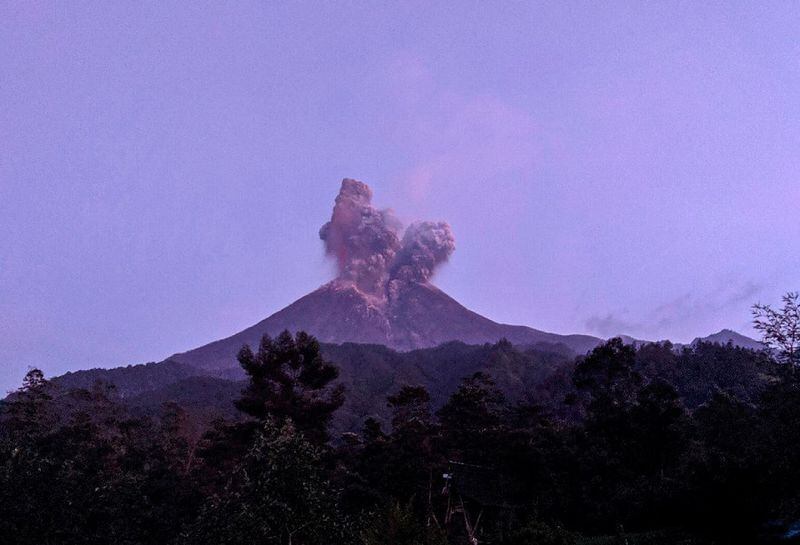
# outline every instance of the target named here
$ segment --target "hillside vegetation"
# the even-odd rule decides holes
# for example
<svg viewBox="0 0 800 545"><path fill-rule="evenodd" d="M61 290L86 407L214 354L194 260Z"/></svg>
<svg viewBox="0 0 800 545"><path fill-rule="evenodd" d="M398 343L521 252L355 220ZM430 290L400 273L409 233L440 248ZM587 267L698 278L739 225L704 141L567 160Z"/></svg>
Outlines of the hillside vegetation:
<svg viewBox="0 0 800 545"><path fill-rule="evenodd" d="M239 354L241 367L236 376L203 376L175 362L68 374L50 382L33 370L18 391L3 402L0 427L0 533L15 543L182 543L405 544L442 543L765 543L789 534L800 510L800 435L795 424L800 413L800 383L788 367L763 352L706 342L678 349L667 343L632 347L615 338L583 357L515 347L506 341L478 347L455 343L404 354L376 345L319 345L311 336L285 334Z"/></svg>

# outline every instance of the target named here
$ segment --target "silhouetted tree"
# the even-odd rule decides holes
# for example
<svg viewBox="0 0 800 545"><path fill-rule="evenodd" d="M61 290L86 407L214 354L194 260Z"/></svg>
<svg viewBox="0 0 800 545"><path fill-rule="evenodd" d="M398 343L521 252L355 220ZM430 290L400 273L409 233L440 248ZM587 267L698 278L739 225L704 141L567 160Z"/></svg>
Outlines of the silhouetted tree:
<svg viewBox="0 0 800 545"><path fill-rule="evenodd" d="M385 494L404 503L414 500L421 513L429 512L435 466L440 468L442 462L438 447L439 432L431 414L430 395L423 386L403 386L397 393L387 398L387 403L392 412L392 430L385 445L385 454L382 458L385 465L382 470Z"/></svg>
<svg viewBox="0 0 800 545"><path fill-rule="evenodd" d="M486 464L495 462L501 423L502 425L505 398L488 375L479 372L462 381L457 390L451 396L447 402L437 413L442 429L443 440L450 457L465 462Z"/></svg>
<svg viewBox="0 0 800 545"><path fill-rule="evenodd" d="M44 376L41 370L35 368L28 371L25 376L21 387L9 397L3 405L1 416L8 432L16 434L20 438L25 437L32 439L39 434L47 431L54 425L59 416L53 402L54 387Z"/></svg>
<svg viewBox="0 0 800 545"><path fill-rule="evenodd" d="M755 304L752 309L754 328L761 332L765 344L777 352L777 358L782 362L790 366L792 370L800 363L800 292L788 292L782 297L783 305L782 309L773 309L769 304Z"/></svg>
<svg viewBox="0 0 800 545"><path fill-rule="evenodd" d="M338 376L338 369L323 359L318 341L304 332L298 332L294 339L288 331L284 331L274 341L266 334L262 339L258 350L255 354L248 346L243 347L238 356L238 361L248 376L249 382L240 399L235 402L238 409L262 422L271 417L283 421L290 419L295 427L305 435L308 440L317 443L323 443L329 439L328 427L334 413L344 402L344 386L330 386Z"/></svg>
<svg viewBox="0 0 800 545"><path fill-rule="evenodd" d="M590 400L588 410L599 417L613 416L616 412L623 409L633 401L642 383L642 378L635 369L636 359L636 349L630 345L625 345L620 338L614 338L592 350L588 356L578 362L573 375L573 383L579 390L588 394Z"/></svg>
<svg viewBox="0 0 800 545"><path fill-rule="evenodd" d="M427 390L422 386L404 386L395 394L387 397L387 405L392 411L391 421L393 434L404 433L423 433L432 425L432 419L430 403L431 399Z"/></svg>

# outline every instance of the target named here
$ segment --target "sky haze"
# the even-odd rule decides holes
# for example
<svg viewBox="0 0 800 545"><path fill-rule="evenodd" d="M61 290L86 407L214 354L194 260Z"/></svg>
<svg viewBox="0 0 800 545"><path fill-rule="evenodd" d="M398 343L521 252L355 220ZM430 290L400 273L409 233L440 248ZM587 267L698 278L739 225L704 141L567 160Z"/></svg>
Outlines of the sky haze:
<svg viewBox="0 0 800 545"><path fill-rule="evenodd" d="M391 207L406 224L418 218L450 222L457 249L433 282L469 308L496 320L555 332L687 341L728 327L749 335L749 306L757 301L777 302L784 291L800 288L800 6L796 3L502 3L492 9L480 2L374 4L370 3L196 3L4 2L0 8L0 389L15 388L30 365L53 375L72 369L154 361L231 334L266 317L335 276L317 233L328 219L343 177L360 179L372 186L376 206Z"/></svg>

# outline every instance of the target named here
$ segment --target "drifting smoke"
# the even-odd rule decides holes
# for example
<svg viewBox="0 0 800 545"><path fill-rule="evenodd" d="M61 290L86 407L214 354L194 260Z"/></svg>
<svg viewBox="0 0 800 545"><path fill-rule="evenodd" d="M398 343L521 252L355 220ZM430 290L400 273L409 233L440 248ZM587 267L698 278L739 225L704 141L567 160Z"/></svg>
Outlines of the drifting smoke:
<svg viewBox="0 0 800 545"><path fill-rule="evenodd" d="M413 282L427 282L433 275L437 267L448 260L455 248L455 242L450 226L444 222L418 222L411 224L400 239L402 226L390 210L378 210L371 204L372 192L366 184L352 179L344 179L339 194L336 199L331 220L320 229L320 237L325 243L326 253L336 259L340 279L351 281L362 291L377 295L396 294L403 286Z"/></svg>

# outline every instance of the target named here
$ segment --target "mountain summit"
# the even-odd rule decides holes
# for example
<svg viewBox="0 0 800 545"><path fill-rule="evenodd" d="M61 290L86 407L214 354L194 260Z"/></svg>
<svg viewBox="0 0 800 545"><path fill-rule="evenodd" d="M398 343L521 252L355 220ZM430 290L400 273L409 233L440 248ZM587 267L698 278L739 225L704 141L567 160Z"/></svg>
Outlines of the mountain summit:
<svg viewBox="0 0 800 545"><path fill-rule="evenodd" d="M175 356L170 359L205 368L223 368L235 365L235 355L243 344L256 345L264 334L276 335L285 329L292 331L303 330L315 335L321 342L379 344L403 351L431 347L454 340L472 344L495 342L502 338L521 345L550 344L577 353L584 353L600 343L600 339L584 335L557 335L522 326L500 324L467 309L429 282L438 266L446 261L455 249L455 239L448 223L424 221L412 223L405 230L391 211L377 209L372 204L372 190L365 184L357 180L343 179L330 220L319 230L327 254L336 260L338 277L255 325L232 336Z"/></svg>

